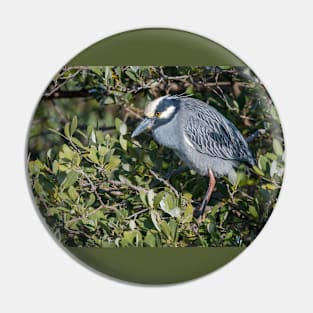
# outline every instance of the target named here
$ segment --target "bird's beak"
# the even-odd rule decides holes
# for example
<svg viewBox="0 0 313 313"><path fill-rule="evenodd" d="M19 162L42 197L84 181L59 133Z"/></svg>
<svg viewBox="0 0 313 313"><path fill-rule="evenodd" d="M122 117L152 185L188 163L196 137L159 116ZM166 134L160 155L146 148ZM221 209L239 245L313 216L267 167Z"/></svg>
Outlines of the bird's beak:
<svg viewBox="0 0 313 313"><path fill-rule="evenodd" d="M144 118L144 119L137 127L133 132L131 136L132 138L136 136L137 136L144 131L144 130L149 129L153 126L154 120L154 118Z"/></svg>

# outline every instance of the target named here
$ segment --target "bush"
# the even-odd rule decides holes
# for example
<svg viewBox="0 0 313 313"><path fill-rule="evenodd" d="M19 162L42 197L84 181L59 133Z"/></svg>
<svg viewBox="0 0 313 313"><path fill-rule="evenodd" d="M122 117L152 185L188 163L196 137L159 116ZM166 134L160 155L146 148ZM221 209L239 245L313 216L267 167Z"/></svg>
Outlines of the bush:
<svg viewBox="0 0 313 313"><path fill-rule="evenodd" d="M51 230L63 244L70 246L97 247L132 247L247 246L255 238L270 216L281 186L283 171L283 138L277 113L262 84L249 69L228 67L126 67L65 67L50 84L39 103L29 133L29 146L28 165L30 181L36 203ZM208 178L200 176L190 170L173 177L170 182L164 179L166 175L180 166L181 162L172 151L157 144L148 133L134 140L129 137L142 114L144 105L149 101L166 93L179 94L183 93L208 102L233 122L250 141L249 145L257 160L257 165L250 169L241 164L237 170L238 178L234 186L225 178L219 180L210 203L210 209L201 224L193 216L193 211L201 202L207 188Z"/></svg>

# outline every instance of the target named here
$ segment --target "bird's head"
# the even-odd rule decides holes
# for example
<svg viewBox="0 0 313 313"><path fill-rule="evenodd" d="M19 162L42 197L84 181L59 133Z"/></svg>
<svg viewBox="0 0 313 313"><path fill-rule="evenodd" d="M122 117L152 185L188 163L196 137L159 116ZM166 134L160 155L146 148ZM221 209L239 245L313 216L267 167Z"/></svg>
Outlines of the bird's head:
<svg viewBox="0 0 313 313"><path fill-rule="evenodd" d="M132 137L138 136L141 133L147 129L154 129L172 120L176 113L179 107L178 97L172 96L164 96L158 98L147 104L145 108L143 121L139 124L132 134Z"/></svg>

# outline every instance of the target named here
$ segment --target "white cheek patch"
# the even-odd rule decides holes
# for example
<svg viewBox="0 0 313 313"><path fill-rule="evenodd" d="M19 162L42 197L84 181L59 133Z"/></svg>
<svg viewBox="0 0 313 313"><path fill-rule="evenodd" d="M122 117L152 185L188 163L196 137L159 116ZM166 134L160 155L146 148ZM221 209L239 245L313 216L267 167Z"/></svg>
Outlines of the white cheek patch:
<svg viewBox="0 0 313 313"><path fill-rule="evenodd" d="M169 106L165 111L161 112L160 117L158 118L162 119L166 119L171 117L175 110L175 107L173 106Z"/></svg>
<svg viewBox="0 0 313 313"><path fill-rule="evenodd" d="M145 109L145 116L149 117L150 118L154 116L156 111L156 109L159 103L164 97L159 97L148 104Z"/></svg>

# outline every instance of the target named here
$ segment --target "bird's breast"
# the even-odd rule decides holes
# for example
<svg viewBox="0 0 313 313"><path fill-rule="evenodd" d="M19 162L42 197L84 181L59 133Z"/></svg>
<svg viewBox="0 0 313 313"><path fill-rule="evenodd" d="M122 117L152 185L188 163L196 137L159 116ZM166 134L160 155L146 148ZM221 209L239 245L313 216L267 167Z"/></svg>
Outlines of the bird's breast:
<svg viewBox="0 0 313 313"><path fill-rule="evenodd" d="M180 139L182 130L181 129L178 124L176 119L174 119L170 122L162 125L152 130L152 134L154 139L160 144L165 146L171 149L176 150L179 148L179 144L181 141Z"/></svg>

